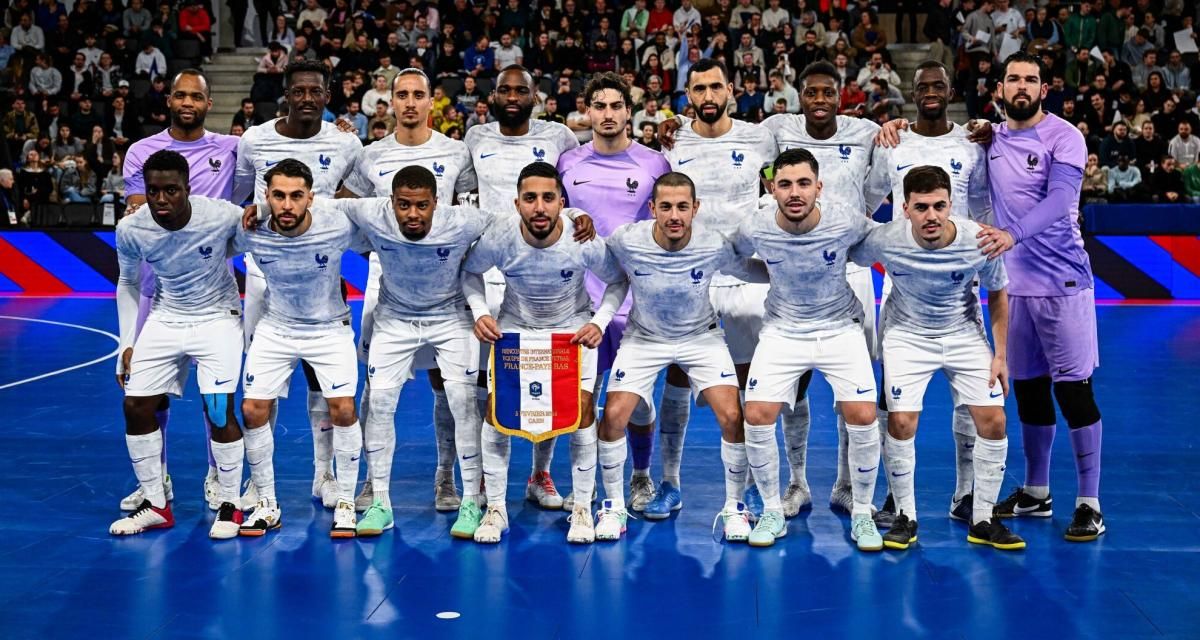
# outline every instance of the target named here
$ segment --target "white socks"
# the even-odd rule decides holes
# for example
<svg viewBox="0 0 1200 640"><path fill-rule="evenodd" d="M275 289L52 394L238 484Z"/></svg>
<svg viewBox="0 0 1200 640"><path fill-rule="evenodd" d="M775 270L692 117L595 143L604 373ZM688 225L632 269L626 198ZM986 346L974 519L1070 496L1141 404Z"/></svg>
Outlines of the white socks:
<svg viewBox="0 0 1200 640"><path fill-rule="evenodd" d="M955 406L953 416L952 425L956 451L956 486L953 499L957 500L966 494L972 492L974 477L974 458L973 451L976 439L976 427L968 407L964 405Z"/></svg>
<svg viewBox="0 0 1200 640"><path fill-rule="evenodd" d="M374 390L369 394L364 394L365 401L369 403L369 417L364 427L364 446L368 464L368 476L371 480L374 498L380 501L384 508L390 508L390 477L396 441L394 415L402 386L394 389Z"/></svg>
<svg viewBox="0 0 1200 640"><path fill-rule="evenodd" d="M435 390L432 391L434 396L433 413L433 422L437 454L437 473L452 473L456 458L456 425L445 390Z"/></svg>
<svg viewBox="0 0 1200 640"><path fill-rule="evenodd" d="M691 391L689 387L677 387L666 383L662 397L659 420L659 433L663 471L663 480L672 483L675 487L680 487L680 469L686 430L690 419L691 401Z"/></svg>
<svg viewBox="0 0 1200 640"><path fill-rule="evenodd" d="M464 497L477 501L481 474L480 425L480 416L477 411L475 384L447 383L445 389L447 408L451 415L453 442L454 446L450 452L452 456L456 455L460 471ZM452 465L447 471L452 474Z"/></svg>
<svg viewBox="0 0 1200 640"><path fill-rule="evenodd" d="M796 402L790 412L785 405L782 415L782 428L790 472L789 484L807 486L806 473L806 462L807 446L811 422L809 401L807 395L802 399Z"/></svg>
<svg viewBox="0 0 1200 640"><path fill-rule="evenodd" d="M870 515L880 455L880 441L877 422L866 425L846 425L848 440L848 461L853 499L852 515Z"/></svg>
<svg viewBox="0 0 1200 640"><path fill-rule="evenodd" d="M763 499L764 511L782 512L782 505L779 493L779 454L775 436L775 425L752 425L744 422L745 441L744 446L748 463L755 482Z"/></svg>
<svg viewBox="0 0 1200 640"><path fill-rule="evenodd" d="M1004 473L1008 447L1008 438L993 440L977 437L973 451L974 479L972 524L990 520L1000 491Z"/></svg>
<svg viewBox="0 0 1200 640"><path fill-rule="evenodd" d="M595 421L585 428L581 428L570 435L570 456L572 468L572 488L577 504L590 504L592 494L595 488L596 465L598 460L597 431Z"/></svg>
<svg viewBox="0 0 1200 640"><path fill-rule="evenodd" d="M532 470L534 474L542 472L549 472L550 467L553 457L556 440L555 437L541 442L533 443L532 460Z"/></svg>
<svg viewBox="0 0 1200 640"><path fill-rule="evenodd" d="M491 424L482 424L482 471L486 478L484 482L488 505L503 509L506 503L506 494L508 483L508 474L511 452L511 442L510 437L499 432ZM464 499L466 499L465 490L467 481L464 475ZM475 481L475 492L478 492L478 477Z"/></svg>
<svg viewBox="0 0 1200 640"><path fill-rule="evenodd" d="M840 487L850 487L850 479L848 459L849 452L848 436L844 419L838 411L836 419L838 437L837 458L837 473L834 488L836 490Z"/></svg>
<svg viewBox="0 0 1200 640"><path fill-rule="evenodd" d="M902 512L914 521L918 520L915 502L915 437L904 440L897 439L888 434L886 440L884 459L893 497L896 505L897 515Z"/></svg>
<svg viewBox="0 0 1200 640"><path fill-rule="evenodd" d="M363 442L360 424L356 422L347 426L335 426L333 430L333 443L336 464L335 477L338 490L338 499L353 504L355 489L358 477Z"/></svg>
<svg viewBox="0 0 1200 640"><path fill-rule="evenodd" d="M149 434L141 435L126 435L127 448L135 474L146 498L155 507L162 508L166 506L166 501L163 483L163 466L161 458L163 447L163 437L160 429Z"/></svg>
<svg viewBox="0 0 1200 640"><path fill-rule="evenodd" d="M746 443L731 443L722 439L721 446L721 458L725 468L725 511L734 511L737 504L741 500L743 488L746 482L748 466Z"/></svg>
<svg viewBox="0 0 1200 640"><path fill-rule="evenodd" d="M260 498L265 498L272 502L276 499L273 465L273 458L274 444L272 423L268 423L260 427L244 429L243 436L246 458L249 467L251 479Z"/></svg>
<svg viewBox="0 0 1200 640"><path fill-rule="evenodd" d="M217 463L220 502L227 502L235 505L239 504L243 462L245 452L244 439L240 438L232 443L220 443L213 440L212 445L214 458Z"/></svg>
<svg viewBox="0 0 1200 640"><path fill-rule="evenodd" d="M321 391L308 390L307 395L307 407L313 439L314 461L314 478L320 478L325 472L329 471L333 454L333 427L326 401Z"/></svg>
<svg viewBox="0 0 1200 640"><path fill-rule="evenodd" d="M613 442L600 440L598 446L598 457L601 468L601 476L605 491L605 498L611 501L613 509L620 510L625 509L624 488L624 468L627 456L627 444L625 436Z"/></svg>

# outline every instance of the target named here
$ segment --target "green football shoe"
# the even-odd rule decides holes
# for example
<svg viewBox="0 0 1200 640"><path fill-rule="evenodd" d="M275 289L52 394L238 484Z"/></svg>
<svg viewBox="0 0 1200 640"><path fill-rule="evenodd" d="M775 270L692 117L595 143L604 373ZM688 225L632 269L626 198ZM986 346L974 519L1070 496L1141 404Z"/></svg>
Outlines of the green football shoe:
<svg viewBox="0 0 1200 640"><path fill-rule="evenodd" d="M356 527L358 536L377 536L386 530L392 529L394 525L392 509L383 507L381 500L375 499L372 504L363 514Z"/></svg>
<svg viewBox="0 0 1200 640"><path fill-rule="evenodd" d="M475 500L463 499L458 510L458 516L451 529L451 535L456 538L470 540L474 540L474 535L481 523L482 519L482 513Z"/></svg>

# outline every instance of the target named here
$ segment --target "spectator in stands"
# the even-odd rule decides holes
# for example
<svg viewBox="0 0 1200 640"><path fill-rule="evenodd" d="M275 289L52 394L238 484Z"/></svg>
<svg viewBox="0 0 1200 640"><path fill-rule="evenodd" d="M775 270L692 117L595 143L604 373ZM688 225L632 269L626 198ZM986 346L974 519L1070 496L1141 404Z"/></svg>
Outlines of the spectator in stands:
<svg viewBox="0 0 1200 640"><path fill-rule="evenodd" d="M792 54L792 65L797 69L802 70L812 63L828 59L828 53L818 40L817 34L813 29L804 34L804 41L803 45L796 48ZM781 40L775 44L784 44Z"/></svg>
<svg viewBox="0 0 1200 640"><path fill-rule="evenodd" d="M1165 69L1157 64L1158 54L1156 50L1148 49L1142 55L1138 64L1131 66L1132 76L1133 81L1139 90L1144 90L1148 87L1149 77L1152 73L1157 73L1161 75L1165 74Z"/></svg>
<svg viewBox="0 0 1200 640"><path fill-rule="evenodd" d="M1191 90L1191 78L1190 69L1184 63L1182 57L1179 51L1170 51L1168 58L1168 63L1165 67L1161 68L1166 83L1167 89L1179 95L1181 95Z"/></svg>
<svg viewBox="0 0 1200 640"><path fill-rule="evenodd" d="M1091 93L1089 100L1089 107L1082 118L1087 121L1093 132L1099 135L1105 135L1111 132L1114 118L1108 103L1100 93ZM1105 163L1105 157L1101 153L1101 160ZM1106 166L1111 166L1111 163L1106 163Z"/></svg>
<svg viewBox="0 0 1200 640"><path fill-rule="evenodd" d="M843 87L840 93L840 102L839 115L847 115L857 117L861 117L867 101L867 96L855 78L850 78Z"/></svg>
<svg viewBox="0 0 1200 640"><path fill-rule="evenodd" d="M593 137L593 133L585 97L581 94L575 97L575 108L565 116L565 124L575 135L580 144L585 144L591 141Z"/></svg>
<svg viewBox="0 0 1200 640"><path fill-rule="evenodd" d="M367 141L369 134L369 120L361 110L361 103L357 101L351 101L346 103L346 112L340 116L351 123L355 128L357 134L361 141Z"/></svg>
<svg viewBox="0 0 1200 640"><path fill-rule="evenodd" d="M577 42L573 33L568 33L561 44L556 48L556 68L561 73L570 76L579 75L586 66L586 54Z"/></svg>
<svg viewBox="0 0 1200 640"><path fill-rule="evenodd" d="M1159 132L1163 132L1162 135L1168 135L1172 132L1177 132L1179 122L1183 119L1182 114L1177 110L1178 102L1172 99L1164 103L1160 111L1152 115L1151 119L1155 126L1155 130Z"/></svg>
<svg viewBox="0 0 1200 640"><path fill-rule="evenodd" d="M392 115L390 89L385 76L381 75L377 75L373 77L373 86L368 90L364 94L361 101L361 107L363 112L375 112L375 105L379 102L384 102L387 107L387 113Z"/></svg>
<svg viewBox="0 0 1200 640"><path fill-rule="evenodd" d="M100 186L100 203L113 203L119 206L124 201L125 189L125 183L123 173L123 155L119 152L113 152L111 160L111 165Z"/></svg>
<svg viewBox="0 0 1200 640"><path fill-rule="evenodd" d="M1192 123L1186 119L1182 119L1177 126L1177 135L1171 139L1168 145L1168 154L1174 158L1180 166L1185 168L1197 162L1198 155L1200 155L1200 139L1192 135Z"/></svg>
<svg viewBox="0 0 1200 640"><path fill-rule="evenodd" d="M658 151L662 150L661 144L657 138L657 128L652 122L644 122L639 130L641 134L635 139L638 143L653 150Z"/></svg>
<svg viewBox="0 0 1200 640"><path fill-rule="evenodd" d="M646 0L635 0L632 5L626 9L622 15L619 30L622 37L626 37L631 29L636 30L641 33L645 33L650 14L646 7Z"/></svg>
<svg viewBox="0 0 1200 640"><path fill-rule="evenodd" d="M465 129L468 130L475 126L492 122L494 119L489 111L488 103L485 101L481 101L475 104L472 114L466 119Z"/></svg>
<svg viewBox="0 0 1200 640"><path fill-rule="evenodd" d="M764 116L765 95L758 91L757 79L749 76L745 81L742 93L736 97L738 117L749 122L760 122Z"/></svg>
<svg viewBox="0 0 1200 640"><path fill-rule="evenodd" d="M751 16L759 15L761 19L761 9L753 4L748 0L738 0L737 5L731 10L728 22L730 30L735 31L739 31L750 25Z"/></svg>
<svg viewBox="0 0 1200 640"><path fill-rule="evenodd" d="M762 24L764 29L775 32L780 31L784 25L790 23L791 19L788 11L780 6L780 0L769 0L768 4L768 8L762 11Z"/></svg>
<svg viewBox="0 0 1200 640"><path fill-rule="evenodd" d="M111 162L113 155L117 150L115 143L102 126L96 125L91 130L91 135L83 150L81 156L95 172L97 184L102 183L111 167Z"/></svg>
<svg viewBox="0 0 1200 640"><path fill-rule="evenodd" d="M20 200L15 187L15 179L12 169L2 168L0 172L0 228L15 228L21 224L22 213L19 206Z"/></svg>
<svg viewBox="0 0 1200 640"><path fill-rule="evenodd" d="M870 12L862 12L860 16L859 22L851 34L851 44L857 50L860 64L873 54L884 50L888 44L886 34L879 26L874 14Z"/></svg>
<svg viewBox="0 0 1200 640"><path fill-rule="evenodd" d="M562 114L558 111L558 100L545 100L543 107L543 112L534 117L540 120L566 125L566 121Z"/></svg>
<svg viewBox="0 0 1200 640"><path fill-rule="evenodd" d="M616 59L609 47L608 42L604 39L596 39L592 49L587 55L586 70L590 74L616 70Z"/></svg>
<svg viewBox="0 0 1200 640"><path fill-rule="evenodd" d="M976 9L967 15L962 29L965 51L974 62L984 58L991 59L991 52L990 37L995 31L995 25L991 17L993 6L991 0L984 0ZM989 40L985 40L979 37L980 33L989 36Z"/></svg>
<svg viewBox="0 0 1200 640"><path fill-rule="evenodd" d="M201 55L206 63L209 62L213 51L211 41L212 22L208 14L198 0L184 0L184 5L177 16L178 34L181 39L198 41L200 45ZM282 43L289 47L291 43Z"/></svg>
<svg viewBox="0 0 1200 640"><path fill-rule="evenodd" d="M765 77L761 66L755 64L751 53L746 53L741 56L741 64L735 68L734 73L733 81L735 88L744 86L746 78L753 77L761 85L765 84Z"/></svg>
<svg viewBox="0 0 1200 640"><path fill-rule="evenodd" d="M844 87L849 80L857 80L858 70L851 64L850 57L844 53L838 53L833 59L833 64L837 74L838 84Z"/></svg>
<svg viewBox="0 0 1200 640"><path fill-rule="evenodd" d="M96 192L96 183L95 176L81 156L72 156L60 163L60 173L58 179L58 194L60 202L69 203L91 203Z"/></svg>
<svg viewBox="0 0 1200 640"><path fill-rule="evenodd" d="M876 77L871 80L872 90L868 96L867 107L873 118L878 122L882 122L899 117L905 100L898 87L890 84L886 79Z"/></svg>
<svg viewBox="0 0 1200 640"><path fill-rule="evenodd" d="M660 109L659 102L653 98L647 97L644 102L641 110L635 111L633 115L634 127L640 129L643 123L648 122L656 126L663 121L672 116L671 112Z"/></svg>
<svg viewBox="0 0 1200 640"><path fill-rule="evenodd" d="M114 64L112 54L106 51L101 54L98 65L92 69L93 79L97 97L106 102L110 102L116 94L118 84L124 79L123 72Z"/></svg>
<svg viewBox="0 0 1200 640"><path fill-rule="evenodd" d="M86 61L86 57L81 53L75 53L73 64L63 74L63 85L61 93L73 102L78 102L84 95L91 96L95 90L93 75Z"/></svg>
<svg viewBox="0 0 1200 640"><path fill-rule="evenodd" d="M512 65L522 64L524 56L523 52L520 47L516 46L513 42L512 35L505 33L500 36L499 46L495 48L494 57L494 66L497 73L502 69ZM510 0L510 3L515 3L515 0Z"/></svg>
<svg viewBox="0 0 1200 640"><path fill-rule="evenodd" d="M83 149L83 145L81 141L73 135L71 125L65 122L60 122L58 126L58 134L52 141L52 162L57 165L69 158L80 154Z"/></svg>
<svg viewBox="0 0 1200 640"><path fill-rule="evenodd" d="M770 89L766 94L765 99L768 104L773 104L780 99L784 99L787 104L786 113L798 114L800 111L800 104L799 95L794 87L786 83L781 73L776 71L772 71L769 77Z"/></svg>
<svg viewBox="0 0 1200 640"><path fill-rule="evenodd" d="M471 113L474 109L476 104L480 102L486 102L486 96L478 88L475 78L471 76L467 76L464 80L463 88L454 96L454 102L458 109L465 115Z"/></svg>
<svg viewBox="0 0 1200 640"><path fill-rule="evenodd" d="M1175 159L1169 155L1164 155L1147 179L1148 192L1150 197L1150 201L1154 203L1173 204L1187 201L1183 177L1176 165Z"/></svg>
<svg viewBox="0 0 1200 640"><path fill-rule="evenodd" d="M91 132L93 127L103 125L103 119L99 113L95 111L93 103L89 96L84 95L80 97L77 111L69 120L73 131L84 132Z"/></svg>
<svg viewBox="0 0 1200 640"><path fill-rule="evenodd" d="M284 15L280 14L275 16L273 27L268 35L267 43L276 42L289 49L293 46L296 35L294 31L288 26L287 19Z"/></svg>
<svg viewBox="0 0 1200 640"><path fill-rule="evenodd" d="M1136 146L1128 134L1128 129L1124 123L1118 122L1112 126L1112 133L1104 139L1099 154L1102 165L1109 167L1116 166L1122 157L1131 159L1136 157Z"/></svg>
<svg viewBox="0 0 1200 640"><path fill-rule="evenodd" d="M50 65L50 58L47 54L41 53L36 56L36 66L30 71L29 92L36 98L56 98L63 88L63 78L61 73Z"/></svg>
<svg viewBox="0 0 1200 640"><path fill-rule="evenodd" d="M20 58L25 61L27 66L29 61L34 60L37 54L43 52L46 48L45 34L41 28L33 24L32 14L26 13L21 16L19 24L12 31L10 35L11 43Z"/></svg>
<svg viewBox="0 0 1200 640"><path fill-rule="evenodd" d="M965 92L964 98L967 108L969 118L976 118L982 114L986 104L991 101L991 91L998 79L998 73L992 68L992 61L990 57L983 57L976 61L973 71L969 76L968 88Z"/></svg>
<svg viewBox="0 0 1200 640"><path fill-rule="evenodd" d="M955 46L954 42L955 30L957 23L952 0L939 0L929 9L922 32L930 43L928 58L940 62L949 70L953 70L955 66L954 61Z"/></svg>
<svg viewBox="0 0 1200 640"><path fill-rule="evenodd" d="M1088 50L1080 50L1075 53L1074 59L1067 64L1065 72L1065 84L1081 93L1089 91L1092 78L1099 72L1103 72L1103 65L1092 58Z"/></svg>
<svg viewBox="0 0 1200 640"><path fill-rule="evenodd" d="M249 98L244 98L241 103L241 109L233 116L232 125L240 125L245 129L261 124L265 123L268 119L266 115L258 113L253 100ZM365 139L365 130L363 136Z"/></svg>
<svg viewBox="0 0 1200 640"><path fill-rule="evenodd" d="M1108 168L1108 188L1110 201L1116 203L1131 203L1144 201L1145 192L1142 183L1141 171L1136 167L1130 164L1130 156L1120 156L1117 165Z"/></svg>
<svg viewBox="0 0 1200 640"><path fill-rule="evenodd" d="M27 152L17 179L17 189L21 204L22 222L28 225L30 213L39 205L49 204L54 191L53 180L39 152L34 148Z"/></svg>
<svg viewBox="0 0 1200 640"><path fill-rule="evenodd" d="M489 39L485 34L477 39L474 47L465 52L463 59L463 68L468 75L478 78L487 78L496 75L494 50L489 45Z"/></svg>
<svg viewBox="0 0 1200 640"><path fill-rule="evenodd" d="M99 64L100 58L104 50L97 46L97 40L95 34L91 33L87 33L84 37L84 46L77 50L78 53L82 53L85 57L86 62L89 67L93 67Z"/></svg>
<svg viewBox="0 0 1200 640"><path fill-rule="evenodd" d="M1200 203L1200 162L1189 166L1183 169L1182 173L1187 201L1194 204Z"/></svg>
<svg viewBox="0 0 1200 640"><path fill-rule="evenodd" d="M1090 153L1087 158L1081 191L1081 203L1086 204L1106 204L1108 191L1108 170L1100 165L1097 154Z"/></svg>
<svg viewBox="0 0 1200 640"><path fill-rule="evenodd" d="M1090 50L1096 43L1096 38L1098 27L1098 21L1092 11L1092 5L1086 0L1079 5L1079 10L1071 14L1063 26L1063 30L1066 47L1072 50Z"/></svg>
<svg viewBox="0 0 1200 640"><path fill-rule="evenodd" d="M151 40L147 40L142 50L138 55L135 64L135 74L142 77L151 77L160 76L168 71L166 63L166 59L162 51L155 47Z"/></svg>
<svg viewBox="0 0 1200 640"><path fill-rule="evenodd" d="M166 81L164 76L157 76L152 80L150 90L143 99L142 103L145 109L143 125L152 125L160 130L168 126L169 111L167 105Z"/></svg>
<svg viewBox="0 0 1200 640"><path fill-rule="evenodd" d="M1087 121L1082 120L1076 123L1076 127L1084 138L1086 148L1088 153L1096 154L1099 158L1100 148L1103 141L1097 136L1092 133L1090 126Z"/></svg>
<svg viewBox="0 0 1200 640"><path fill-rule="evenodd" d="M372 116L369 121L369 124L373 129L377 123L383 123L389 133L394 130L396 122L394 116L389 113L390 101L382 99L377 100L372 111Z"/></svg>
<svg viewBox="0 0 1200 640"><path fill-rule="evenodd" d="M1168 144L1161 136L1157 135L1153 122L1147 120L1140 128L1140 134L1135 140L1135 161L1138 167L1144 170L1169 153Z"/></svg>
<svg viewBox="0 0 1200 640"><path fill-rule="evenodd" d="M131 0L128 8L125 9L122 15L123 33L127 36L133 38L139 38L142 32L149 31L153 17L151 13L144 8L143 0Z"/></svg>
<svg viewBox="0 0 1200 640"><path fill-rule="evenodd" d="M860 86L866 86L874 79L878 78L886 80L891 86L898 87L902 84L899 76L885 60L882 53L877 52L871 55L867 65L860 70L856 78Z"/></svg>
<svg viewBox="0 0 1200 640"><path fill-rule="evenodd" d="M742 60L747 53L751 55L754 64L761 67L765 65L765 58L763 50L754 42L751 34L744 32L740 35L739 47L733 52L738 60Z"/></svg>
<svg viewBox="0 0 1200 640"><path fill-rule="evenodd" d="M34 115L26 109L26 103L24 99L18 96L14 100L10 110L5 113L0 128L3 132L11 157L18 157L26 142L37 139L40 132L40 128Z"/></svg>

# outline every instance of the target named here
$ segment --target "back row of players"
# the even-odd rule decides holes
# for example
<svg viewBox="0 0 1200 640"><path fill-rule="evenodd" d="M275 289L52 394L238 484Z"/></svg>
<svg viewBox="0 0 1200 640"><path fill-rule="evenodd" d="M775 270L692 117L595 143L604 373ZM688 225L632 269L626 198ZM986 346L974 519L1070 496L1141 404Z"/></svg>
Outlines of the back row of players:
<svg viewBox="0 0 1200 640"><path fill-rule="evenodd" d="M957 479L950 516L970 522L968 540L1007 549L1025 546L998 518L1051 515L1048 472L1057 398L1071 430L1081 488L1067 539L1092 540L1105 531L1097 497L1101 424L1089 384L1097 355L1090 269L1074 215L1085 155L1075 130L1039 108L1044 87L1037 61L1019 54L1007 62L1003 86L1009 121L996 130L988 154L944 115L950 92L946 70L934 62L920 66L913 85L920 116L910 131L837 116L836 72L820 62L801 73L803 116L776 115L760 126L732 120L725 110L731 86L719 62L693 64L686 85L698 119L683 122L663 156L631 142L625 132L631 99L620 78L602 73L585 88L595 140L582 148L563 126L530 119L536 85L521 67L502 71L490 100L497 122L470 129L464 145L429 130L430 86L420 70L404 70L393 83L396 135L366 147L321 120L329 80L324 66L296 63L287 71L288 116L250 129L239 141L202 130L208 89L200 74L184 72L173 82L171 129L131 148L127 168L131 208L149 203L118 227L122 347L118 376L126 391L127 442L140 487L121 504L133 513L111 525L112 534L129 534L173 525L162 435L169 415L165 396L181 392L188 357L195 358L212 445L206 499L218 513L211 536L261 535L282 525L271 469L273 410L298 359L306 363L314 444L313 496L334 509L332 536L376 535L393 526L389 490L399 389L416 368L433 368L438 465L434 505L459 512L451 534L496 543L506 529L508 439L481 421L476 387L481 348L505 330L570 330L584 347L585 427L571 435L572 493L564 502L548 474L554 441L536 446L526 497L571 512L570 542L620 538L630 509L657 520L682 507L679 468L692 393L712 407L721 427L727 498L719 514L727 538L766 547L787 533L786 519L812 504L804 466L809 420L806 387L815 368L834 386L839 426L839 465L830 503L851 513L851 535L863 550L907 547L917 540L913 440L925 386L935 370L946 370L954 391ZM354 408L358 363L339 277L344 250L373 251L359 351L369 373L358 412ZM1025 485L997 505L1007 449L1003 405L1011 363L1028 465ZM878 261L890 272L881 321L883 341L874 336L874 293L868 266ZM223 257L248 251L245 319ZM239 378L242 327L249 345L243 381L245 430L238 429L229 383ZM791 478L780 496L775 421L782 415ZM867 217L890 192L906 217L880 227ZM659 422L663 478L657 489L649 477L653 424ZM157 280L139 336L138 283L144 270ZM881 449L891 492L882 510L871 507ZM980 282L988 291L996 350L987 343L977 295ZM252 197L267 221L243 231L239 203ZM593 427L591 399L610 369L604 418ZM598 460L606 497L594 520L590 509ZM651 397L655 377L670 365L658 417ZM879 401L870 362L882 349L884 379ZM369 480L355 499L359 457L366 453ZM243 456L250 463L250 492L238 497ZM448 205L478 188L480 209ZM634 470L627 505L623 470L630 449ZM452 479L456 459L464 489L460 500ZM760 200L760 167L770 193Z"/></svg>

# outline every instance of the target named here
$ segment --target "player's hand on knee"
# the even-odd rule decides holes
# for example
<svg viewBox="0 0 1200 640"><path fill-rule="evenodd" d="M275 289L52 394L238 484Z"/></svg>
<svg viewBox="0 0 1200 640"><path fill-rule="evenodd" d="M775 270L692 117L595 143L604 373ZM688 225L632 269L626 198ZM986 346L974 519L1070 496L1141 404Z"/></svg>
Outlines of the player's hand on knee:
<svg viewBox="0 0 1200 640"><path fill-rule="evenodd" d="M117 382L120 388L124 389L129 376L131 367L130 368L133 352L133 348L131 347L126 349L121 355L121 363L120 372L116 376Z"/></svg>
<svg viewBox="0 0 1200 640"><path fill-rule="evenodd" d="M1002 392L1006 398L1009 394L1010 383L1009 380L1009 375L1006 356L995 356L991 364L989 388L994 388L998 382L1001 386Z"/></svg>
<svg viewBox="0 0 1200 640"><path fill-rule="evenodd" d="M258 218L258 207L254 204L249 204L244 210L242 218L242 225L245 230L253 230L257 228L259 223Z"/></svg>
<svg viewBox="0 0 1200 640"><path fill-rule="evenodd" d="M591 217L585 214L579 214L573 221L575 228L573 239L577 242L582 243L592 240L596 235L593 223Z"/></svg>
<svg viewBox="0 0 1200 640"><path fill-rule="evenodd" d="M1010 232L988 225L981 223L982 230L976 235L980 240L978 246L983 254L987 256L989 260L995 259L1015 246L1015 240Z"/></svg>
<svg viewBox="0 0 1200 640"><path fill-rule="evenodd" d="M587 323L577 331L571 342L573 344L580 344L590 349L596 348L600 343L604 334L597 325L593 323Z"/></svg>
<svg viewBox="0 0 1200 640"><path fill-rule="evenodd" d="M474 334L477 339L485 343L492 344L503 336L497 324L492 316L486 315L475 322L474 329Z"/></svg>
<svg viewBox="0 0 1200 640"><path fill-rule="evenodd" d="M966 124L966 128L969 134L968 141L986 146L990 146L994 133L992 123L985 119L975 119L970 121Z"/></svg>
<svg viewBox="0 0 1200 640"><path fill-rule="evenodd" d="M880 132L877 134L875 142L877 146L888 147L896 147L900 144L899 135L900 131L909 129L909 123L907 119L899 118L901 119L890 120L882 125Z"/></svg>

